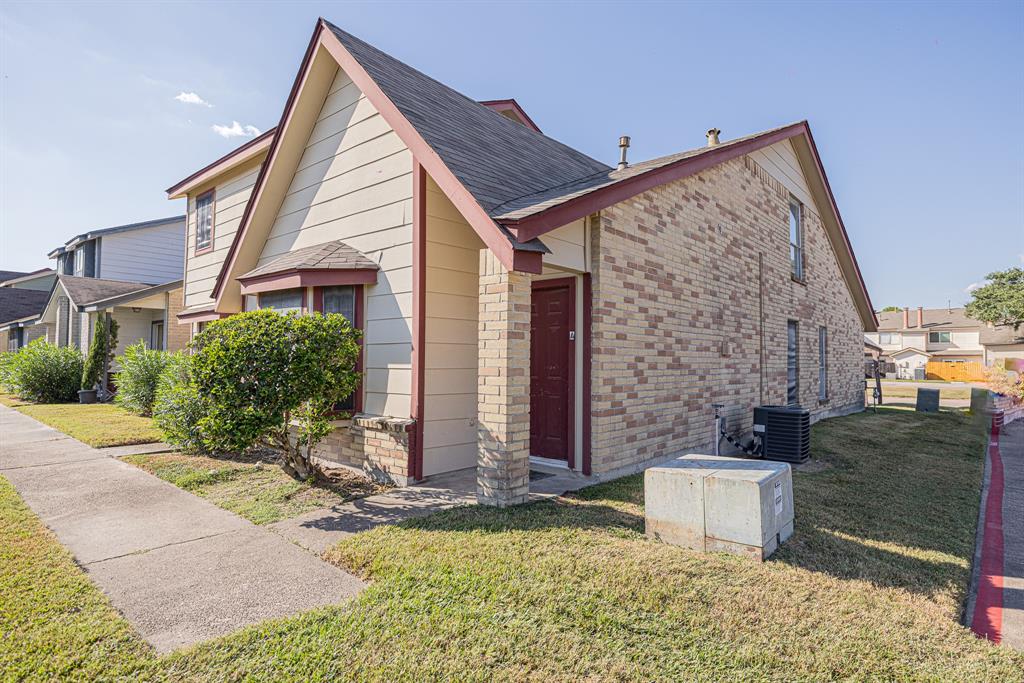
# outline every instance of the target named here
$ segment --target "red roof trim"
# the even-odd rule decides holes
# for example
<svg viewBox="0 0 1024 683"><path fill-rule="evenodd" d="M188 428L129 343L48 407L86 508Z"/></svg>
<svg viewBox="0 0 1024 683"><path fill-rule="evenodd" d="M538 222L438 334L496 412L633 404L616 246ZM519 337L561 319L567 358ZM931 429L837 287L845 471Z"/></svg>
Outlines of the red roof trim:
<svg viewBox="0 0 1024 683"><path fill-rule="evenodd" d="M538 133L542 133L542 131L522 108L515 99L502 99L498 100L479 101L479 103L498 112L513 111L516 117L522 124Z"/></svg>
<svg viewBox="0 0 1024 683"><path fill-rule="evenodd" d="M377 282L378 268L360 268L358 269L295 269L263 275L238 279L242 286L241 290L242 296L265 292L304 287L322 287L327 286L373 284Z"/></svg>
<svg viewBox="0 0 1024 683"><path fill-rule="evenodd" d="M806 130L806 123L800 123L734 144L723 144L717 149L695 156L682 159L675 162L620 181L572 199L525 218L517 220L499 221L509 229L520 242L525 242L549 231L596 212L655 187L692 175L716 165L759 149L796 136Z"/></svg>
<svg viewBox="0 0 1024 683"><path fill-rule="evenodd" d="M303 85L316 48L322 45L334 58L410 150L416 162L421 164L475 230L488 247L492 249L505 266L514 269L517 261L534 273L541 273L541 258L522 258L498 226L422 137L336 37L321 17L313 34L288 98L280 121L276 129L282 134L273 136L266 160L262 166L228 253L219 272L212 296L219 302L237 254L238 248L248 229L253 210L259 203L266 178L274 164L278 146L287 127L295 101Z"/></svg>
<svg viewBox="0 0 1024 683"><path fill-rule="evenodd" d="M211 296L219 304L223 288L227 281L227 276L234 264L238 247L247 231L254 207L259 203L267 174L273 165L277 149L290 118L294 102L306 79L310 65L321 36L326 29L321 18L314 30L288 97L280 120L276 128L282 135L273 135L266 159L258 173L253 188L228 252L223 262Z"/></svg>
<svg viewBox="0 0 1024 683"><path fill-rule="evenodd" d="M230 166L229 162L258 146L270 146L270 139L276 131L276 127L268 130L185 178L166 190L169 198L178 195L190 185L203 176L214 177ZM226 168L218 168L222 166Z"/></svg>

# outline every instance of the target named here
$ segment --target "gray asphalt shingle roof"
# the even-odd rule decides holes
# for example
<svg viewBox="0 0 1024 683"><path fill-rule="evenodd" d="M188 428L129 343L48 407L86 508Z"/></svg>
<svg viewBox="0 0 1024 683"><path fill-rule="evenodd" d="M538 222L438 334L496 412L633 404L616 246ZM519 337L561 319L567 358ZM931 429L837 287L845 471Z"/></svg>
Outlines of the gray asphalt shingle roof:
<svg viewBox="0 0 1024 683"><path fill-rule="evenodd" d="M497 207L513 200L600 173L607 173L611 167L551 138L530 129L463 95L331 24L325 22L332 32L415 128L483 208L490 213Z"/></svg>
<svg viewBox="0 0 1024 683"><path fill-rule="evenodd" d="M1024 344L1024 325L1022 325L1015 330L1012 326L1005 326L989 327L986 325L982 327L980 334L980 341L984 345Z"/></svg>
<svg viewBox="0 0 1024 683"><path fill-rule="evenodd" d="M239 279L244 279L298 270L345 270L366 269L379 270L379 265L342 241L336 240L289 252L273 260L242 275Z"/></svg>
<svg viewBox="0 0 1024 683"><path fill-rule="evenodd" d="M923 309L923 325L921 329L933 330L938 329L969 328L978 329L984 324L965 315L965 308L954 308L952 309ZM910 309L909 314L910 328L903 328L903 311L889 311L877 313L880 331L887 331L907 329L917 329L917 309Z"/></svg>
<svg viewBox="0 0 1024 683"><path fill-rule="evenodd" d="M787 125L727 141L713 147L706 146L632 164L623 169L606 169L586 177L575 179L571 182L551 187L536 193L512 199L494 208L490 214L497 220L519 220L608 186L670 165L680 161L697 157L709 152L723 149L789 127Z"/></svg>
<svg viewBox="0 0 1024 683"><path fill-rule="evenodd" d="M92 278L64 275L60 275L59 280L73 302L78 306L82 306L113 297L151 288L152 285L143 283Z"/></svg>
<svg viewBox="0 0 1024 683"><path fill-rule="evenodd" d="M49 291L5 287L0 289L0 324L40 314L45 307L49 297Z"/></svg>

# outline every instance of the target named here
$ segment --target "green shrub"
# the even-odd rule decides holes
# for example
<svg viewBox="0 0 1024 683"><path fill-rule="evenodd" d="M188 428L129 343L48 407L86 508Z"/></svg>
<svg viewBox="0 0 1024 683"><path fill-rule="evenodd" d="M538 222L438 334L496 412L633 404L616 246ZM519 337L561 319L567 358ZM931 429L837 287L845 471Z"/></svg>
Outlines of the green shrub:
<svg viewBox="0 0 1024 683"><path fill-rule="evenodd" d="M198 393L191 379L191 365L192 357L186 354L175 354L170 356L170 363L165 366L158 379L153 407L154 422L161 431L166 442L187 453L203 453L208 452L199 424L200 420L205 414L205 403Z"/></svg>
<svg viewBox="0 0 1024 683"><path fill-rule="evenodd" d="M355 368L359 352L358 333L341 314L283 315L270 310L260 310L239 314L210 324L193 342L192 377L197 394L203 398L205 414L198 421L205 445L214 450L242 451L260 444L281 450L284 471L297 478L306 480L318 471L311 461L311 449L331 431L330 410L356 388L360 376Z"/></svg>
<svg viewBox="0 0 1024 683"><path fill-rule="evenodd" d="M92 389L97 387L108 369L117 345L118 333L118 322L110 317L108 328L106 314L100 314L95 321L93 338L81 376L81 389L86 390Z"/></svg>
<svg viewBox="0 0 1024 683"><path fill-rule="evenodd" d="M76 401L82 375L83 359L79 349L70 346L60 347L48 343L42 339L37 339L10 356L4 363L4 382L6 387L19 395L22 399L45 403L55 403Z"/></svg>
<svg viewBox="0 0 1024 683"><path fill-rule="evenodd" d="M126 348L123 354L117 358L119 372L117 377L118 389L114 399L117 404L135 413L147 416L152 414L159 379L163 371L174 362L174 353L147 349L142 340Z"/></svg>

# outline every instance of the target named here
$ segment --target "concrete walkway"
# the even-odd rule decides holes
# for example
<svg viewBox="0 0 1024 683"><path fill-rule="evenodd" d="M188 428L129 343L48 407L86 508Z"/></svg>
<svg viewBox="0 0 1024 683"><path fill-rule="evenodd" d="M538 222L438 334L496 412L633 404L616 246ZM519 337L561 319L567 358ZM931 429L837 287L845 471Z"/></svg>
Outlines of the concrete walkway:
<svg viewBox="0 0 1024 683"><path fill-rule="evenodd" d="M269 525L270 529L308 550L319 554L353 534L384 524L395 524L406 520L429 515L455 506L476 504L476 470L471 468L431 477L423 483L397 489L343 504L316 510ZM530 494L532 500L554 497L598 482L567 471L553 470L545 473L531 471Z"/></svg>
<svg viewBox="0 0 1024 683"><path fill-rule="evenodd" d="M989 444L979 525L978 543L974 563L974 578L966 612L968 625L979 635L1024 652L1024 420L1018 420L992 432Z"/></svg>
<svg viewBox="0 0 1024 683"><path fill-rule="evenodd" d="M23 499L71 552L93 580L137 629L160 653L226 634L266 619L287 616L316 607L338 603L357 594L365 585L358 579L325 562L276 533L260 527L96 449L87 446L12 409L0 405L0 474L9 479Z"/></svg>

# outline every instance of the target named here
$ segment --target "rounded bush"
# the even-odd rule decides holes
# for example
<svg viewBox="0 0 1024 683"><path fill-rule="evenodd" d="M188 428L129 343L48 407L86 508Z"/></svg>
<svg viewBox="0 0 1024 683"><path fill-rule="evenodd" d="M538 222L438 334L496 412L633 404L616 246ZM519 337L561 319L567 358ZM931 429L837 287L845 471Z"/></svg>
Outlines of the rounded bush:
<svg viewBox="0 0 1024 683"><path fill-rule="evenodd" d="M10 356L4 363L3 378L6 387L16 393L23 399L43 403L55 403L76 401L83 370L83 358L81 352L75 347L59 347L48 343L42 339L37 339Z"/></svg>
<svg viewBox="0 0 1024 683"><path fill-rule="evenodd" d="M147 349L141 340L126 348L123 354L116 359L120 369L118 375L118 390L114 399L117 404L140 415L151 415L157 391L158 382L164 370L174 363L175 354L169 352Z"/></svg>

